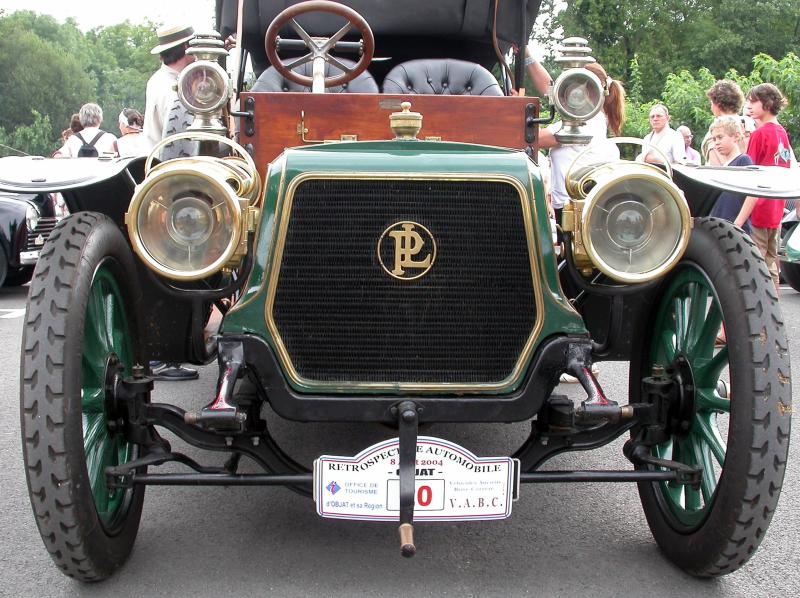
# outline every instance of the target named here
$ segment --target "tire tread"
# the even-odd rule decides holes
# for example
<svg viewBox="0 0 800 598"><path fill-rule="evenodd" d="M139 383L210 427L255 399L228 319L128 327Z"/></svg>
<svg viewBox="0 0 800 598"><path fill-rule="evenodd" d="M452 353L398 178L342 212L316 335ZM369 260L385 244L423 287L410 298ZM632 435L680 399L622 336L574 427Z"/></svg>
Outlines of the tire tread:
<svg viewBox="0 0 800 598"><path fill-rule="evenodd" d="M739 512L735 514L716 555L693 565L679 564L698 577L714 577L732 572L748 561L762 541L778 502L786 465L790 432L791 384L788 345L777 293L762 256L750 238L742 234L726 221L714 218L695 220L696 232L710 234L728 258L728 264L722 265L716 275L735 277L735 285L741 293L745 309L741 324L745 327L749 345L743 353L751 355L753 387L734 391L751 394L755 398L750 418L752 437L748 450L741 453L748 457L744 478L745 486Z"/></svg>
<svg viewBox="0 0 800 598"><path fill-rule="evenodd" d="M73 494L78 491L74 483L75 477L66 445L66 428L65 361L54 356L63 356L67 338L66 324L81 260L91 232L109 219L96 213L82 212L64 219L56 226L42 251L34 274L24 323L21 374L21 425L23 440L23 453L31 502L36 522L45 545L52 558L65 575L84 581L97 581L108 576L107 564L95 562L88 540L86 514L81 512Z"/></svg>

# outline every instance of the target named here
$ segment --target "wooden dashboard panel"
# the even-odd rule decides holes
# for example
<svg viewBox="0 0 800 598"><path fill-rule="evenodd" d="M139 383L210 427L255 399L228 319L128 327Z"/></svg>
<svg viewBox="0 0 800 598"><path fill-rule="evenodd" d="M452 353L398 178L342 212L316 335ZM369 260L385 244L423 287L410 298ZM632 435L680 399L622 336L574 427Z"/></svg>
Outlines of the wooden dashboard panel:
<svg viewBox="0 0 800 598"><path fill-rule="evenodd" d="M263 177L268 163L287 148L329 141L352 140L365 141L390 139L394 137L389 125L389 114L400 111L401 101L411 101L411 110L423 114L423 126L418 138L483 144L520 149L529 148L535 153L539 127L530 122L531 117L538 117L540 106L538 98L526 97L456 96L446 95L318 94L285 92L281 93L242 93L240 109L254 111L254 120L240 119L240 143L245 146L252 144L254 159Z"/></svg>

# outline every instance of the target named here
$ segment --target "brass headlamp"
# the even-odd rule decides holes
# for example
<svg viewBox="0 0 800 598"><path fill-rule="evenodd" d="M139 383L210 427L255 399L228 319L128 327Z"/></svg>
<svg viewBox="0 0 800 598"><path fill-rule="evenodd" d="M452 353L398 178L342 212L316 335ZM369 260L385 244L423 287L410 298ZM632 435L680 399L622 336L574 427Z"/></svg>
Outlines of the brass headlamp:
<svg viewBox="0 0 800 598"><path fill-rule="evenodd" d="M247 252L247 233L255 229L261 190L260 176L250 155L235 142L213 134L189 132L167 138L155 147L145 164L145 179L136 188L125 219L133 249L146 265L160 275L174 280L185 281L204 279L223 269L238 267ZM151 167L153 159L164 145L182 139L192 139L226 144L236 152L234 156L219 158L204 156L174 159Z"/></svg>
<svg viewBox="0 0 800 598"><path fill-rule="evenodd" d="M672 182L670 174L653 165L623 160L592 161L592 155L599 149L590 146L575 158L566 175L566 189L573 201L565 208L564 230L572 233L572 254L577 267L589 272L595 267L611 278L624 283L641 283L660 277L676 265L682 256L688 243L692 222L688 205L680 189ZM641 144L641 139L619 138L607 142Z"/></svg>
<svg viewBox="0 0 800 598"><path fill-rule="evenodd" d="M563 65L564 69L555 82L550 92L550 99L562 118L562 128L554 135L559 144L585 144L591 141L592 135L582 132L582 126L600 111L605 99L605 86L595 74L584 67L596 60L590 56L591 50L587 45L587 40L579 37L571 37L563 40L560 48L562 55L554 60Z"/></svg>

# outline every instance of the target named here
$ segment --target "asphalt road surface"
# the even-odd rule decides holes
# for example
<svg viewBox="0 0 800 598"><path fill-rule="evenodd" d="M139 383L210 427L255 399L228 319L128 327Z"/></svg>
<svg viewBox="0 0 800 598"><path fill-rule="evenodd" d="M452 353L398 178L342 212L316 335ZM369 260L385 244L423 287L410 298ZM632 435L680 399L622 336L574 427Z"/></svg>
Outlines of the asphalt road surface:
<svg viewBox="0 0 800 598"><path fill-rule="evenodd" d="M800 472L797 465L799 424L795 422L788 470L781 499L765 540L754 558L738 572L717 580L695 580L665 561L651 537L634 485L610 484L524 485L511 517L500 522L418 524L415 528L418 553L415 559L400 558L395 524L328 520L316 516L313 502L282 488L221 488L149 487L136 546L127 564L110 580L90 586L65 578L52 563L40 539L29 505L20 449L18 402L19 347L27 286L20 289L0 289L0 386L3 390L0 423L0 596L280 596L434 596L438 597L499 596L800 596ZM321 453L350 455L393 433L382 426L363 428L342 424L302 424L272 421L273 433L292 456L309 461ZM432 426L423 433L447 438L485 456L510 454L528 434L527 424L504 425ZM154 400L173 401L184 407L198 408L208 401L214 388L215 369L206 367L197 383L158 383ZM559 456L550 463L555 469L626 468L619 441L600 450ZM792 350L792 371L800 373L800 294L786 288L781 298ZM626 396L627 365L604 363L600 379L611 398ZM176 441L173 445L198 458L199 452ZM224 457L210 453L205 462L220 465Z"/></svg>

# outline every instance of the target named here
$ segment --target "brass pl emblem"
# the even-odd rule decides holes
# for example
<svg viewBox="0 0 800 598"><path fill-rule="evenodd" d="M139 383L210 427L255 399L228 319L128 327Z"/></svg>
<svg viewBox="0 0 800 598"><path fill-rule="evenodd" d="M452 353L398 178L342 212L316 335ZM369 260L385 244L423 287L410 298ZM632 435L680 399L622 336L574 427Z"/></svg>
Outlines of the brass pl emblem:
<svg viewBox="0 0 800 598"><path fill-rule="evenodd" d="M390 226L384 231L379 240L377 250L379 260L383 268L390 276L402 280L411 280L422 277L430 270L436 258L436 243L430 231L421 224L409 221L401 221Z"/></svg>

